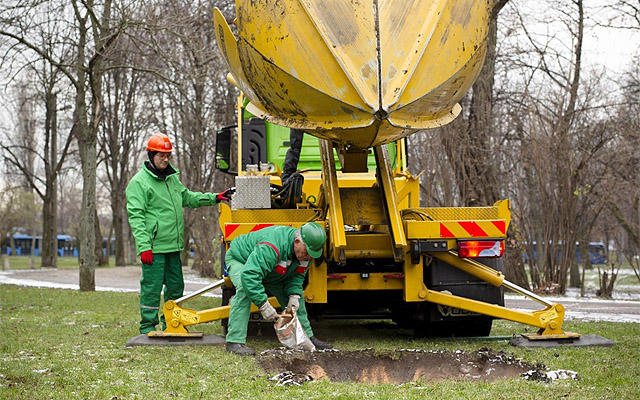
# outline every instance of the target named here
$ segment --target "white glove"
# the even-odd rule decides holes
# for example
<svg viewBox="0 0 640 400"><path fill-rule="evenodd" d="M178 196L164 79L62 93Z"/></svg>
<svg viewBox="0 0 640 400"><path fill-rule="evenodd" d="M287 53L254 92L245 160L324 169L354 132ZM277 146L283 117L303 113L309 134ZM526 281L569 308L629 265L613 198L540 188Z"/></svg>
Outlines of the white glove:
<svg viewBox="0 0 640 400"><path fill-rule="evenodd" d="M299 303L300 295L296 294L293 294L289 296L289 298L288 303L286 309L288 311L294 313L299 309Z"/></svg>
<svg viewBox="0 0 640 400"><path fill-rule="evenodd" d="M275 309L269 302L270 301L267 301L259 307L259 310L264 320L268 321L272 321L276 319L277 317L277 313Z"/></svg>

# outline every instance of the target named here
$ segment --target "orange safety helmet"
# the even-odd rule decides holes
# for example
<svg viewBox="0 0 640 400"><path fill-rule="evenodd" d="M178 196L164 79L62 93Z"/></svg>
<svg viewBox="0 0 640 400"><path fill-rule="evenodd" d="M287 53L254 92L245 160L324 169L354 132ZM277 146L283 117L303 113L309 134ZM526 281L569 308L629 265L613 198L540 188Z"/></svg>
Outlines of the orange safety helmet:
<svg viewBox="0 0 640 400"><path fill-rule="evenodd" d="M173 148L169 138L166 134L160 133L156 133L151 136L148 142L147 146L147 150L155 151L160 152L172 152Z"/></svg>

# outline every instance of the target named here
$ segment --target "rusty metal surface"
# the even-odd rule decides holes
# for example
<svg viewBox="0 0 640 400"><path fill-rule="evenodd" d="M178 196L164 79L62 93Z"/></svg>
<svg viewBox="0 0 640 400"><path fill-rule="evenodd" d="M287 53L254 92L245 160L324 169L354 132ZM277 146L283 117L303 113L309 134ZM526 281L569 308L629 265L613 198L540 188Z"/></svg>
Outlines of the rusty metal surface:
<svg viewBox="0 0 640 400"><path fill-rule="evenodd" d="M443 125L454 119L460 112L458 102L473 83L483 63L491 2L471 0L439 1L400 0L323 0L237 0L238 39L234 37L218 11L214 16L218 43L237 84L250 100L249 111L272 122L302 129L316 136L361 147L376 146L409 135L417 130Z"/></svg>

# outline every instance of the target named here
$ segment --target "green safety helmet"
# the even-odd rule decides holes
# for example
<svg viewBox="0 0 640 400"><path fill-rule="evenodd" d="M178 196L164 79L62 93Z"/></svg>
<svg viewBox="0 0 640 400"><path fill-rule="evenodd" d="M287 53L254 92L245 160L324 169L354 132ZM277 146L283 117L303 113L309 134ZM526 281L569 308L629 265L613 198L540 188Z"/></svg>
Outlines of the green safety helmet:
<svg viewBox="0 0 640 400"><path fill-rule="evenodd" d="M326 240L326 234L324 229L319 224L315 223L307 223L300 228L301 234L302 239L306 247L308 254L313 258L319 258L322 254L323 250Z"/></svg>

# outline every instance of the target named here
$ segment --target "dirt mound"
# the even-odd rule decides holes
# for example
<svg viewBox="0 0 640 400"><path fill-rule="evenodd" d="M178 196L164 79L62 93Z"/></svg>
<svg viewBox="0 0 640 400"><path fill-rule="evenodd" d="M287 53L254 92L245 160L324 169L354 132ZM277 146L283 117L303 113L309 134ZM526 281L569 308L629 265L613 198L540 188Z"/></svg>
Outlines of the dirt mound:
<svg viewBox="0 0 640 400"><path fill-rule="evenodd" d="M285 350L271 350L263 352L258 358L259 365L269 374L276 374L272 379L283 385L298 384L311 380L326 379L336 382L349 381L371 383L393 383L397 384L419 380L433 382L444 380L478 380L488 382L503 378L515 377L532 370L543 370L544 366L531 364L488 348L482 348L475 352L407 350L385 351L378 352L371 349L356 351L324 351L311 353Z"/></svg>

